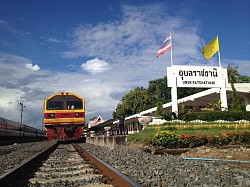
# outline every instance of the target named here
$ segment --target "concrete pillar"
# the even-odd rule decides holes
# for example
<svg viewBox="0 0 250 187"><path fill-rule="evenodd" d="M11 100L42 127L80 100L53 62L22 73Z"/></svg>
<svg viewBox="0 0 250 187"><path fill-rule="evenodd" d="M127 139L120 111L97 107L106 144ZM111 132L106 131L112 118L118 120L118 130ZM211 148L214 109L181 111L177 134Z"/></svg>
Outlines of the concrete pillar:
<svg viewBox="0 0 250 187"><path fill-rule="evenodd" d="M111 130L110 132L111 128L112 127L104 127L105 131L106 131L106 135L109 136L111 136Z"/></svg>
<svg viewBox="0 0 250 187"><path fill-rule="evenodd" d="M227 71L223 71L222 80L222 84L220 90L220 94L221 106L221 110L224 111L226 110L227 112L228 108L227 97L226 93L227 77L226 79L227 75Z"/></svg>
<svg viewBox="0 0 250 187"><path fill-rule="evenodd" d="M241 97L244 99L244 103L246 108L246 111L250 111L250 98L242 95Z"/></svg>
<svg viewBox="0 0 250 187"><path fill-rule="evenodd" d="M95 131L90 131L90 137L94 137L95 135Z"/></svg>
<svg viewBox="0 0 250 187"><path fill-rule="evenodd" d="M87 137L88 135L88 130L84 129L83 132L84 137Z"/></svg>

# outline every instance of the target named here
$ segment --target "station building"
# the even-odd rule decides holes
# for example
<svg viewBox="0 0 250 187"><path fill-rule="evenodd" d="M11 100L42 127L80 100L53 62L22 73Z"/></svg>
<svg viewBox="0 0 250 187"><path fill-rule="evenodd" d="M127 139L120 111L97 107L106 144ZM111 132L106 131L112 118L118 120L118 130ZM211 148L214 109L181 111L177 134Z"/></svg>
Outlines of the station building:
<svg viewBox="0 0 250 187"><path fill-rule="evenodd" d="M186 107L190 108L194 111L201 111L207 107L208 103L214 102L218 102L220 99L220 88L211 88L204 91L179 99L178 100L178 105L182 104ZM159 124L164 122L165 120L158 119L155 117L156 107L154 107L136 114L129 116L125 118L125 123L126 129L128 134L131 134L142 131L143 127L139 122L140 118L152 117L153 122L152 120L151 124ZM241 102L245 105L246 111L250 111L250 83L235 83L234 85L236 89ZM104 131L104 127L110 126L112 130L118 128L118 120L111 119L106 121L99 117L92 121L89 126L89 130L100 131L98 132ZM233 91L230 83L226 88L227 102L229 107L232 102L232 95ZM169 102L162 105L164 114L171 113L172 106L172 102Z"/></svg>

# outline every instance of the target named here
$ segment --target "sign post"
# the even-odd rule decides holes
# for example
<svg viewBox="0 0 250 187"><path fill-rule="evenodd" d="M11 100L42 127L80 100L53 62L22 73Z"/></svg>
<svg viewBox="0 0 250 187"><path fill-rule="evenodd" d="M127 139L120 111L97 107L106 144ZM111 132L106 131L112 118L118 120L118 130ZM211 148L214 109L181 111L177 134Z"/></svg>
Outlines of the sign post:
<svg viewBox="0 0 250 187"><path fill-rule="evenodd" d="M173 84L171 90L172 107L172 113L176 113L174 114L178 115L178 104L177 99L178 101L177 96L177 78L175 74L173 74Z"/></svg>

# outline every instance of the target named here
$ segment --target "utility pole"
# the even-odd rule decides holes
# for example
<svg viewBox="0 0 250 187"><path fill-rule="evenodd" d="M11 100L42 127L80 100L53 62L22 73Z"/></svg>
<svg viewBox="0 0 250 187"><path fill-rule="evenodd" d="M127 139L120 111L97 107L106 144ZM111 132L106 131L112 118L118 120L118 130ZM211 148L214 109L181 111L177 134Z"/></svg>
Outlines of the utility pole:
<svg viewBox="0 0 250 187"><path fill-rule="evenodd" d="M24 107L27 107L23 105L25 104L22 102L20 102L21 107L20 112L21 110L21 116L20 129L20 138L21 136L22 122L23 115Z"/></svg>
<svg viewBox="0 0 250 187"><path fill-rule="evenodd" d="M3 117L3 108L0 107L0 113L1 113L0 117L4 118Z"/></svg>

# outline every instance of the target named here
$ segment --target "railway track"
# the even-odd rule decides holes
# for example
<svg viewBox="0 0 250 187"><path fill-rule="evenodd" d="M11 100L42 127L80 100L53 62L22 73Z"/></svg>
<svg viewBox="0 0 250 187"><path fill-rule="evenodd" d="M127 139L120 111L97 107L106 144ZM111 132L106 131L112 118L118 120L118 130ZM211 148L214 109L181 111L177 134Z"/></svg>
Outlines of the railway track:
<svg viewBox="0 0 250 187"><path fill-rule="evenodd" d="M112 186L141 186L110 166L97 158L86 151L80 146L76 144L57 144L37 155L31 158L17 167L5 174L0 177L0 186L31 186L29 187L38 186L87 186L91 187L98 186L103 186L107 187Z"/></svg>

